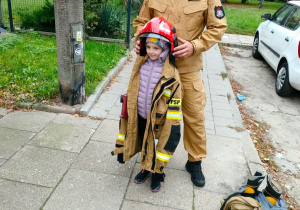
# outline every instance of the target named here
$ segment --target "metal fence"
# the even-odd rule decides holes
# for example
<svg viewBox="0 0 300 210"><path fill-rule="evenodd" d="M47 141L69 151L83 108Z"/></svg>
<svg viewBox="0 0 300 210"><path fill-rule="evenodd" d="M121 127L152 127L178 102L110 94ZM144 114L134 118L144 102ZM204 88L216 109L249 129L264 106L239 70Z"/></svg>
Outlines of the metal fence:
<svg viewBox="0 0 300 210"><path fill-rule="evenodd" d="M42 7L45 3L45 0L0 0L0 24L4 25L4 27L10 28L10 23L9 6L9 2L11 5L11 9L13 26L17 29L20 28L21 22L21 17L29 14L33 14L36 11L42 8ZM53 0L49 0L49 2L53 3Z"/></svg>
<svg viewBox="0 0 300 210"><path fill-rule="evenodd" d="M24 23L25 19L31 18L31 15L35 14L36 11L40 10L46 4L46 0L0 0L0 26L4 27L12 31L15 29L21 29L21 25L24 29ZM112 5L123 11L123 24L121 27L125 34L121 34L118 38L124 39L130 35L129 37L133 36L132 20L137 16L139 8L143 0L108 0L110 1L104 0L86 0L85 7L85 14L88 9L90 10L91 3L93 7L98 9L97 4L100 4L101 1L103 4L107 3L108 5ZM43 27L42 31L46 31L50 32L54 29L47 29L47 27ZM11 3L11 18L9 11L10 5ZM53 3L53 0L47 0L51 3ZM91 36L97 36L99 35L91 34ZM127 24L129 19L131 24ZM103 34L108 37L111 35ZM128 14L130 14L130 20L128 15ZM129 5L129 10L127 9Z"/></svg>

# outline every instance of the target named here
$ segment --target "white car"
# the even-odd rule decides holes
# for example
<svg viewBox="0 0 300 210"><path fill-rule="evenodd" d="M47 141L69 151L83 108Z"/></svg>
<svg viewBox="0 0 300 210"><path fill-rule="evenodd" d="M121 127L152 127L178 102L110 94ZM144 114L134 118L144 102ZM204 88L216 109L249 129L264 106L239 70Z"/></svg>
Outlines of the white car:
<svg viewBox="0 0 300 210"><path fill-rule="evenodd" d="M276 71L277 75L275 87L276 93L280 96L287 96L291 94L294 89L300 90L300 1L290 1L284 5L272 16L269 14L262 15L262 19L267 20L260 24L256 32L253 43L252 54L254 58L259 58L263 57L268 64Z"/></svg>

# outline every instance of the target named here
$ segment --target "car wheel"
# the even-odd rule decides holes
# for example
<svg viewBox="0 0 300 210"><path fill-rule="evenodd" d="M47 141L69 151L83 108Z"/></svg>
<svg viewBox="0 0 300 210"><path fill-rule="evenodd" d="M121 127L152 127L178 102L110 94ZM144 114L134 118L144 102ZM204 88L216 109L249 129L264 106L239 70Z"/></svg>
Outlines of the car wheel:
<svg viewBox="0 0 300 210"><path fill-rule="evenodd" d="M283 97L288 96L292 93L293 89L290 84L289 81L289 77L288 66L287 62L285 62L281 64L277 73L276 82L275 84L276 92L278 95Z"/></svg>
<svg viewBox="0 0 300 210"><path fill-rule="evenodd" d="M259 42L259 38L258 34L256 34L253 42L252 52L252 56L257 59L260 59L262 57L260 53L258 51Z"/></svg>

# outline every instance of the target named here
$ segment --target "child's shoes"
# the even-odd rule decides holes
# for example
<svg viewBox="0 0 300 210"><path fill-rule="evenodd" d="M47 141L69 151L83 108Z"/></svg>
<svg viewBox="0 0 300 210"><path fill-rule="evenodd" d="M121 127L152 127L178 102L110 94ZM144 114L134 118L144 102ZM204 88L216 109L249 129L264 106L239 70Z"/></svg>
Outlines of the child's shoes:
<svg viewBox="0 0 300 210"><path fill-rule="evenodd" d="M156 192L160 191L161 187L161 182L165 182L164 181L165 174L164 173L162 174L154 173L153 175L152 173L151 184L151 190L152 192Z"/></svg>
<svg viewBox="0 0 300 210"><path fill-rule="evenodd" d="M146 179L150 176L151 176L151 173L148 171L143 169L143 170L140 171L139 174L136 175L134 179L134 181L136 184L140 184L144 183Z"/></svg>

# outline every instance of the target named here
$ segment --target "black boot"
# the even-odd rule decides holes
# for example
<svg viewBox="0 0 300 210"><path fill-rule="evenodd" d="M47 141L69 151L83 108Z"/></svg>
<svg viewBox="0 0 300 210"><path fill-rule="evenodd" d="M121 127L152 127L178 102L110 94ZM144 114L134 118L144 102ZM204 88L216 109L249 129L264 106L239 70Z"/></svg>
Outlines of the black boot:
<svg viewBox="0 0 300 210"><path fill-rule="evenodd" d="M160 191L161 187L161 182L165 182L164 181L165 174L164 173L162 174L154 173L153 175L152 173L151 184L151 190L152 192L156 192Z"/></svg>
<svg viewBox="0 0 300 210"><path fill-rule="evenodd" d="M265 177L261 172L257 171L254 175L255 176L250 176L247 181L247 183L245 187L245 189L243 193L241 193L241 195L247 197L251 197L253 198L258 195L259 192L258 189L260 185L264 179Z"/></svg>
<svg viewBox="0 0 300 210"><path fill-rule="evenodd" d="M151 176L151 173L149 171L145 170L141 170L139 173L139 174L136 175L134 181L136 184L140 184L144 183L146 179L150 176Z"/></svg>
<svg viewBox="0 0 300 210"><path fill-rule="evenodd" d="M278 182L277 182L273 179L273 175L268 175L267 184L266 188L265 189L264 194L267 200L268 200L274 207L277 202L277 201L280 197L283 191L282 192L282 188Z"/></svg>
<svg viewBox="0 0 300 210"><path fill-rule="evenodd" d="M186 170L190 173L191 173L191 179L194 185L198 186L199 187L203 187L205 184L205 178L202 172L201 167L201 161L194 162L190 162L188 160L185 166Z"/></svg>

